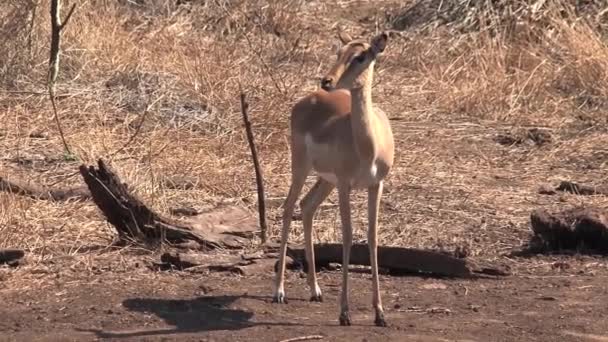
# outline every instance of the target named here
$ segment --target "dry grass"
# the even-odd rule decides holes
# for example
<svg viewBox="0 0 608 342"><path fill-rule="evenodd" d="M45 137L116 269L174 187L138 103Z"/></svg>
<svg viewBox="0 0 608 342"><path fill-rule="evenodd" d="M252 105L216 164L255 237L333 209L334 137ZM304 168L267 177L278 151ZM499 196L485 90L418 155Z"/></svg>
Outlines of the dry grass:
<svg viewBox="0 0 608 342"><path fill-rule="evenodd" d="M333 60L332 46L337 24L355 35L369 36L377 25L390 28L403 5L390 1L327 2L294 0L272 1L195 1L179 6L169 1L81 1L65 33L58 88L60 113L69 145L80 160L72 162L65 159L44 89L49 38L48 1L40 0L33 26L29 26L34 2L10 1L0 6L0 100L1 175L61 186L81 182L74 172L79 163L91 163L101 157L107 159L143 199L162 212L179 205L206 207L222 201L240 202L255 209L255 183L241 121L238 98L240 85L246 90L251 106L251 116L264 168L272 236L278 235L278 218L289 181L287 135L289 107L301 96L317 87L317 79ZM605 144L608 140L604 113L608 91L608 48L598 29L573 11L558 13L549 1L539 18L526 20L506 31L495 21L467 32L446 24L423 30L413 26L395 38L376 69L375 101L392 117L398 146L397 164L387 183L381 218L381 242L385 244L449 249L466 246L474 258L497 259L528 241L528 214L537 206L564 206L560 199L536 194L539 184L564 179L595 183L604 182ZM0 247L20 247L30 251L35 266L67 263L78 269L92 271L99 254L86 251L92 246L108 246L113 232L91 203L47 203L0 193ZM500 146L493 139L497 134L533 126L549 130L553 142L542 146ZM316 233L320 240L340 240L335 193L317 214ZM355 238L365 238L364 194L354 195ZM173 190L166 185L167 178L193 177L199 186L192 190ZM606 206L605 198L561 197L567 204L590 203ZM293 242L302 241L300 222L294 222Z"/></svg>

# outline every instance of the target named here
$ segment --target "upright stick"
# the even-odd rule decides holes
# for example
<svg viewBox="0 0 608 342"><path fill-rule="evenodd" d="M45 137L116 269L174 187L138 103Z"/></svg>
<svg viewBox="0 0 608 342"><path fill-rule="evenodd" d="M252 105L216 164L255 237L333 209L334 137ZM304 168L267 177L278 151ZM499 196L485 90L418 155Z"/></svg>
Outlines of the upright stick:
<svg viewBox="0 0 608 342"><path fill-rule="evenodd" d="M48 84L49 94L53 109L54 117L66 152L68 156L71 156L72 154L66 141L58 114L55 98L55 85L59 69L59 64L60 44L61 32L68 23L74 11L76 4L72 5L63 23L61 21L60 14L61 4L60 0L51 0L50 8L51 22L52 27L49 65Z"/></svg>
<svg viewBox="0 0 608 342"><path fill-rule="evenodd" d="M241 91L240 97L241 105L241 109L245 126L247 137L253 160L256 177L258 200L259 219L260 223L262 243L265 243L267 239L267 230L265 210L265 202L263 180L262 172L261 170L253 135L247 111L248 111L248 104L245 98L245 94Z"/></svg>

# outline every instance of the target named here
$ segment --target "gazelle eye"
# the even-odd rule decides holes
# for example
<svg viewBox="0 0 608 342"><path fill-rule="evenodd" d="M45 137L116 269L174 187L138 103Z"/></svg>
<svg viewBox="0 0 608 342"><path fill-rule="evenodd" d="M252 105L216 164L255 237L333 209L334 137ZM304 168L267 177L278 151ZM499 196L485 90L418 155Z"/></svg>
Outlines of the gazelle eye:
<svg viewBox="0 0 608 342"><path fill-rule="evenodd" d="M362 63L365 59L365 54L362 53L358 55L354 58L354 62L355 61L359 63Z"/></svg>

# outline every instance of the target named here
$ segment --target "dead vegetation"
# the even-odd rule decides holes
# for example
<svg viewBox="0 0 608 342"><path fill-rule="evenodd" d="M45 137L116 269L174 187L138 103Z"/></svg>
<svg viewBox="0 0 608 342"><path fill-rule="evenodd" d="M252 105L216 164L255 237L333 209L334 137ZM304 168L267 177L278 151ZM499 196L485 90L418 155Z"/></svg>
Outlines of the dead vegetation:
<svg viewBox="0 0 608 342"><path fill-rule="evenodd" d="M553 27L556 19L570 23L574 21L583 20L594 29L603 34L608 23L607 13L605 5L602 1L592 0L577 1L533 0L488 1L484 0L421 0L411 2L398 11L387 14L387 19L394 28L400 30L416 30L429 32L441 26L445 26L456 32L465 34L473 32L490 31L494 34L516 34L518 27L527 26L532 26L536 29L545 29Z"/></svg>
<svg viewBox="0 0 608 342"><path fill-rule="evenodd" d="M293 0L271 1L89 1L79 4L62 39L62 68L55 87L63 129L76 161L65 158L59 133L54 126L45 88L50 31L48 0L9 1L0 5L0 144L0 175L6 181L28 179L44 188L81 186L77 165L94 163L99 157L110 161L139 198L163 216L176 207L188 207L207 212L222 202L256 209L256 186L240 112L240 86L248 93L251 121L265 180L270 240L279 235L277 221L288 185L287 116L292 103L318 85L318 78L333 58L332 45L338 26L355 36L369 36L378 26L400 31L378 64L374 97L392 120L397 144L397 164L387 183L381 211L380 244L449 251L466 250L470 259L493 260L527 244L530 237L530 212L539 207L555 208L584 201L602 208L608 203L604 197L546 196L537 193L538 185L565 178L602 185L606 180L602 154L608 139L605 113L608 94L608 50L604 38L605 8L594 2L562 1L508 2L412 1L403 6L392 1L359 1L357 6L330 2ZM21 272L14 282L28 281L29 269L68 262L78 270L92 272L97 263L128 252L109 249L115 233L90 201L47 202L0 192L0 248L26 249L30 266L10 272ZM340 238L335 194L320 209L315 222L317 240L336 243ZM356 195L354 206L355 240L364 241L365 197ZM515 271L538 270L533 259L508 259ZM292 242L302 243L301 227L296 222ZM513 140L498 145L495 139L507 131ZM193 179L193 186L175 187L178 179ZM82 253L92 246L102 246L97 254ZM132 264L117 261L117 269L129 270ZM412 8L430 13L426 16L414 15Z"/></svg>

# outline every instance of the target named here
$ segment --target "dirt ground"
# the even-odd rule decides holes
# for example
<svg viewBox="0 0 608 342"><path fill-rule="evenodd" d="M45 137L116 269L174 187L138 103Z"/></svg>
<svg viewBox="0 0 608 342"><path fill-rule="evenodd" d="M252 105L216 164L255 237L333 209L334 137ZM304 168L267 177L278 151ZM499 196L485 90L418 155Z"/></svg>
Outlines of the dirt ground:
<svg viewBox="0 0 608 342"><path fill-rule="evenodd" d="M470 22L460 17L444 19L457 26L411 23L395 24L405 5L415 1L236 0L232 1L166 1L81 1L65 34L58 94L59 115L74 156L65 153L45 89L48 57L48 1L0 2L0 55L0 176L55 188L82 185L77 166L105 158L146 204L166 216L177 206L206 211L226 203L257 211L256 189L237 96L244 86L265 180L270 239L278 238L283 203L289 185L288 114L294 101L318 86L320 78L335 56L332 50L338 28L368 39L377 27L400 30L376 67L374 102L389 114L398 151L381 203L379 242L384 245L463 252L469 261L507 267L512 274L502 278L441 279L416 276L380 277L388 328L374 327L369 273L351 272L351 327L338 326L339 270L321 270L319 280L326 301L310 304L304 277L289 270L286 287L289 305L271 304L272 270L250 277L227 273L197 273L151 270L160 253L136 248L111 249L116 233L91 201L48 202L0 191L0 248L19 248L27 253L23 264L15 268L0 266L0 341L280 341L318 335L325 341L608 341L608 259L575 251L565 255L538 255L525 252L531 237L530 214L535 209L559 210L579 206L608 207L608 196L542 195L538 188L568 180L591 185L605 185L608 135L608 44L595 26L571 23L551 17L553 31L528 23L518 35L495 36L456 25ZM341 238L335 191L319 210L315 219L315 241L339 242ZM366 239L365 193L353 194L354 240ZM303 243L302 221L294 221L290 244ZM426 2L429 14L445 4L460 5L465 2L434 0ZM188 187L172 186L174 179L189 179Z"/></svg>
<svg viewBox="0 0 608 342"><path fill-rule="evenodd" d="M250 277L222 274L192 275L179 272L168 272L151 276L146 269L129 274L107 274L103 277L92 277L88 282L80 276L78 281L57 281L55 285L44 288L3 293L0 327L2 341L80 341L105 339L142 341L280 341L292 338L317 335L329 341L608 341L607 327L608 317L608 272L587 272L581 267L593 261L589 257L579 262L580 268L544 275L473 279L437 279L414 276L396 277L381 276L383 300L389 324L387 328L374 327L371 305L369 273L352 271L351 313L354 322L352 327L341 327L337 323L340 271L324 271L320 273L320 282L326 299L323 303L309 303L305 279L296 272L289 272L287 285L288 305L271 304L271 274Z"/></svg>

